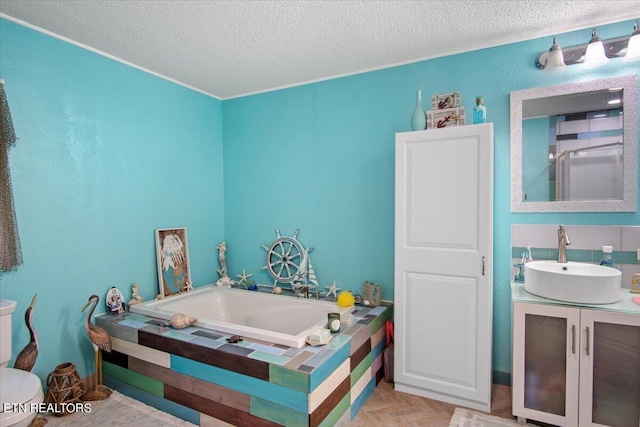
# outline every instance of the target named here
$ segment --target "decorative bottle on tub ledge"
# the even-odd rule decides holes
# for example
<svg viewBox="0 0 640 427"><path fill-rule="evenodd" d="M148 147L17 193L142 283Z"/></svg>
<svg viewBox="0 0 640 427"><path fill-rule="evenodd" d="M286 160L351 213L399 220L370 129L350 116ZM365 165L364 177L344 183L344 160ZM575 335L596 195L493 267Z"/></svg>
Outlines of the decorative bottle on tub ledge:
<svg viewBox="0 0 640 427"><path fill-rule="evenodd" d="M426 117L425 112L422 107L421 96L421 90L417 90L416 97L416 105L413 113L412 118L411 124L414 131L421 130L426 130Z"/></svg>

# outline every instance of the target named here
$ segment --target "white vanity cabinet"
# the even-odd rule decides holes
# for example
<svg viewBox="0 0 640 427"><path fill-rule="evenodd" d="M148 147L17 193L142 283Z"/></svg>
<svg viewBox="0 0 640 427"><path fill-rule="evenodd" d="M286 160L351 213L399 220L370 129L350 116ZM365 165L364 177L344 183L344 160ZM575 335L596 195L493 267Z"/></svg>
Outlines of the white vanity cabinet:
<svg viewBox="0 0 640 427"><path fill-rule="evenodd" d="M513 284L513 413L521 419L530 419L560 426L593 426L638 427L640 422L640 306L633 304L628 290L623 290L623 301L615 304L580 306L539 298L525 292L522 286Z"/></svg>

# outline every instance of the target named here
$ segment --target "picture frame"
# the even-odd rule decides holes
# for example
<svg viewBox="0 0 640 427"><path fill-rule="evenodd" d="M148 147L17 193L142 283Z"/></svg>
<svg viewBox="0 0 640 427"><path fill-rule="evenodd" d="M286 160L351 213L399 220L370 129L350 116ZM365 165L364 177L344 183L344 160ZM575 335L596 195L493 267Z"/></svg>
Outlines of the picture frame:
<svg viewBox="0 0 640 427"><path fill-rule="evenodd" d="M447 92L449 93L444 93L432 95L432 110L440 110L452 108L461 107L461 99L460 92Z"/></svg>
<svg viewBox="0 0 640 427"><path fill-rule="evenodd" d="M191 282L191 274L189 260L189 255L187 233L186 227L178 227L176 228L155 229L155 235L156 253L159 288L159 293L162 298L189 290Z"/></svg>
<svg viewBox="0 0 640 427"><path fill-rule="evenodd" d="M465 125L465 112L464 107L454 107L456 108L451 108L439 110L431 110L426 113L427 119L427 129L431 129Z"/></svg>

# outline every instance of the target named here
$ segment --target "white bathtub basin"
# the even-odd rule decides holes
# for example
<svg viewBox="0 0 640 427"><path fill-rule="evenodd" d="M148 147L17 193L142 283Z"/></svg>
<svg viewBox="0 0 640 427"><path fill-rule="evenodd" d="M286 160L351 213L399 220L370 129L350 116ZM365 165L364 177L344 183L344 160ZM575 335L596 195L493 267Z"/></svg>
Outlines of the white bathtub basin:
<svg viewBox="0 0 640 427"><path fill-rule="evenodd" d="M308 335L312 332L327 325L327 314L331 312L342 313L352 312L354 307L342 308L335 303L253 291L218 287L214 285L208 285L187 293L131 306L129 311L168 320L177 312L199 319L194 325L213 330L235 335L298 348L303 346Z"/></svg>
<svg viewBox="0 0 640 427"><path fill-rule="evenodd" d="M618 302L621 298L621 272L616 269L599 265L575 262L569 262L564 264L553 261L533 261L525 264L525 291L546 298L574 303L597 304L604 304Z"/></svg>

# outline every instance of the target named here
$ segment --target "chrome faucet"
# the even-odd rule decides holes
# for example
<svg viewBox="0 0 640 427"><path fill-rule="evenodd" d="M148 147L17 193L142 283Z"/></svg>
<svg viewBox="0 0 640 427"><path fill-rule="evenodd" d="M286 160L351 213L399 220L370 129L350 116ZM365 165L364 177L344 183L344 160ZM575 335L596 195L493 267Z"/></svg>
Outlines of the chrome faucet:
<svg viewBox="0 0 640 427"><path fill-rule="evenodd" d="M565 230L562 225L559 225L558 234L558 254L557 263L567 263L566 252L566 246L571 244L568 236Z"/></svg>

